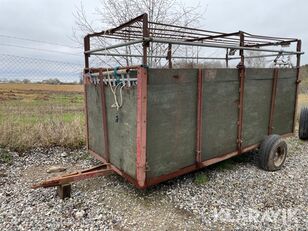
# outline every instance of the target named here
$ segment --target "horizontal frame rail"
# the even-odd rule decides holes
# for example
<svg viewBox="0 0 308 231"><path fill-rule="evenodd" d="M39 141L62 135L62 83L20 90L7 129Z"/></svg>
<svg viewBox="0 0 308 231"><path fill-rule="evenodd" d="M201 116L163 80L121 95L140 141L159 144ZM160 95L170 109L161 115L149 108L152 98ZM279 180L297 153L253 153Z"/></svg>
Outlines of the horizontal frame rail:
<svg viewBox="0 0 308 231"><path fill-rule="evenodd" d="M205 47L220 48L227 48L241 50L259 51L264 52L272 52L288 54L304 54L304 52L292 51L278 50L270 49L266 49L241 46L222 45L215 44L211 43L204 43L188 42L182 41L168 40L153 38L149 38L150 42L164 43L168 43L180 45L195 46Z"/></svg>

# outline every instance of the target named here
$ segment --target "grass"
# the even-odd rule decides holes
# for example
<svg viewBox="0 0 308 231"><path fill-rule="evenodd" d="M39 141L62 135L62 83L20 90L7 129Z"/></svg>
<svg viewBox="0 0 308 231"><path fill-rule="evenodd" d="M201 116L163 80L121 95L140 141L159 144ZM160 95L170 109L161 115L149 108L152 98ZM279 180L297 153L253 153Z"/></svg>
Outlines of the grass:
<svg viewBox="0 0 308 231"><path fill-rule="evenodd" d="M300 108L306 106L307 108L308 104L308 95L306 94L300 94L298 98L299 103L298 108L300 111Z"/></svg>
<svg viewBox="0 0 308 231"><path fill-rule="evenodd" d="M13 163L13 158L11 154L5 150L1 150L0 148L0 163L11 164Z"/></svg>
<svg viewBox="0 0 308 231"><path fill-rule="evenodd" d="M221 171L228 170L232 170L234 167L236 163L235 161L231 159L227 159L227 160L220 162L215 165L216 169L217 169Z"/></svg>
<svg viewBox="0 0 308 231"><path fill-rule="evenodd" d="M83 87L80 85L59 85L37 84L0 84L0 145L18 151L24 151L35 146L48 147L57 145L72 148L77 148L84 145L84 125L83 102Z"/></svg>
<svg viewBox="0 0 308 231"><path fill-rule="evenodd" d="M209 179L209 178L206 173L201 173L197 175L196 174L194 181L195 184L200 185L204 185L208 183Z"/></svg>
<svg viewBox="0 0 308 231"><path fill-rule="evenodd" d="M48 91L55 92L70 92L68 93L75 92L79 92L77 93L83 92L83 86L81 85L60 85L44 84L28 83L30 84L14 83L1 83L0 86L0 92L3 91L11 90L15 92L18 91L27 91L27 93L35 92L39 91L48 92Z"/></svg>

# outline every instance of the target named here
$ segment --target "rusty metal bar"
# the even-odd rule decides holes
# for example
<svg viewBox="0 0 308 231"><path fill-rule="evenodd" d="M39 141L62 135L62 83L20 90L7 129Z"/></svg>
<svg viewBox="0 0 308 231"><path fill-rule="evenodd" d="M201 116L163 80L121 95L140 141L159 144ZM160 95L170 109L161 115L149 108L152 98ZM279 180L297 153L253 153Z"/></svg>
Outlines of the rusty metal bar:
<svg viewBox="0 0 308 231"><path fill-rule="evenodd" d="M131 57L142 58L143 56L144 55L132 54L124 54L114 53L110 53L94 52L96 53L92 53L92 55L112 56L125 57ZM195 56L190 57L184 56L172 56L173 59L193 59L212 60L226 60L226 58L222 57L193 57ZM273 57L277 57L277 54L269 54L271 55L266 55L250 56L246 56L246 59L253 58L260 58ZM160 55L149 55L146 57L151 58L166 58L166 56ZM234 60L241 59L241 57L229 57L229 54L228 56L228 60ZM295 55L297 54L292 54Z"/></svg>
<svg viewBox="0 0 308 231"><path fill-rule="evenodd" d="M273 52L280 53L282 52L286 54L303 54L305 53L296 51L298 52L280 50L268 49L253 48L249 47L245 47L244 44L240 46L223 45L211 43L190 42L173 40L169 40L154 38L152 37L148 40L150 40L150 42L164 43L168 43L180 45L195 46L207 47L218 48L228 48L240 50L249 50L254 51L269 52Z"/></svg>
<svg viewBox="0 0 308 231"><path fill-rule="evenodd" d="M190 34L180 33L179 34L179 31L174 31L177 32L177 33L168 33L170 31L163 30L159 30L167 33L160 32L158 33L160 34L155 34L153 31L152 33L149 27L149 36L153 36L157 37L158 36L162 38L169 38L173 37L174 38L182 39L186 37L188 40L188 38L193 39L198 39L199 37L194 36ZM118 32L117 32L112 35L117 35L125 37L132 31L127 30L123 30ZM141 30L139 31L133 30L132 33L133 31L132 35L138 38L142 37L143 35ZM154 28L153 30L155 30Z"/></svg>
<svg viewBox="0 0 308 231"><path fill-rule="evenodd" d="M273 128L273 120L275 105L276 93L277 87L277 83L279 71L279 69L275 68L273 74L272 89L271 102L270 113L268 129L268 135L272 134Z"/></svg>
<svg viewBox="0 0 308 231"><path fill-rule="evenodd" d="M110 158L109 147L109 139L107 117L106 97L105 90L105 85L103 79L103 73L101 69L99 73L100 81L101 98L102 114L102 119L103 125L102 123L103 129L104 138L105 154L105 158L108 163Z"/></svg>
<svg viewBox="0 0 308 231"><path fill-rule="evenodd" d="M129 26L130 25L134 24L134 23L139 21L144 20L145 16L146 18L147 16L146 12L145 14L143 14L134 18L127 22L113 29L111 29L111 32L114 33L116 31L121 30L121 29Z"/></svg>
<svg viewBox="0 0 308 231"><path fill-rule="evenodd" d="M128 42L120 43L115 45L109 46L103 47L105 48L101 48L90 50L86 50L85 49L84 54L89 55L95 52L103 51L117 48L125 46L133 45L134 44L141 43L145 41L145 39L138 39L136 40L132 40Z"/></svg>
<svg viewBox="0 0 308 231"><path fill-rule="evenodd" d="M137 138L136 136L137 144L136 167L136 175L138 184L141 188L145 186L146 178L146 138L147 116L147 69L144 67L139 67L137 75Z"/></svg>
<svg viewBox="0 0 308 231"><path fill-rule="evenodd" d="M292 43L290 42L294 42L298 40L292 40L292 41L288 41L274 42L262 44L248 44L244 46L247 47L257 47L272 46L277 46L281 45L281 46L285 45L289 45Z"/></svg>
<svg viewBox="0 0 308 231"><path fill-rule="evenodd" d="M215 39L216 38L220 38L228 36L234 36L239 35L239 32L234 32L236 33L227 33L216 35L203 37L194 39L187 39L186 41L192 42L193 41L209 40Z"/></svg>
<svg viewBox="0 0 308 231"><path fill-rule="evenodd" d="M194 31L203 32L217 34L226 34L222 32L221 32L205 30L201 29L199 29L188 27L183 26L171 25L155 22L150 22L150 24L159 25L166 27L170 27L187 30L192 30L189 32ZM296 39L294 38L285 38L269 36L265 36L255 35L245 32L242 32L247 35L247 41L249 41L251 37L252 38L268 40L280 41L285 40L289 40L291 41Z"/></svg>
<svg viewBox="0 0 308 231"><path fill-rule="evenodd" d="M279 41L284 40L288 40L293 41L291 40L296 40L296 38L291 38L281 37L265 36L261 35L257 35L245 32L243 32L244 34L250 36L248 37L263 39L274 40Z"/></svg>
<svg viewBox="0 0 308 231"><path fill-rule="evenodd" d="M214 35L200 33L196 33L191 31L175 30L163 28L155 28L149 27L150 31L153 30L157 30L171 32L174 34L172 35L180 36L182 33L183 35L188 34L187 38L188 37L192 37L191 35L201 36L205 37L206 36L212 36ZM264 39L262 39L254 40L248 37L246 39L247 42L252 43L261 44L265 44L270 43ZM229 41L238 42L239 40L238 38L226 37L221 37L221 41L225 41L223 42ZM231 34L239 34L239 32L235 32L233 33L228 33ZM290 42L294 42L295 39L291 39L293 40L289 40ZM222 35L225 33L220 32L219 36L220 35ZM176 34L179 33L180 33L180 35ZM196 37L194 36L194 38L198 38ZM198 32L198 29L197 30Z"/></svg>
<svg viewBox="0 0 308 231"><path fill-rule="evenodd" d="M240 81L239 90L239 95L238 112L238 116L237 127L238 125L237 134L237 145L238 153L241 154L242 152L242 144L243 140L242 136L243 124L243 110L244 102L243 104L244 96L244 89L245 77L244 50L242 49L240 49L240 54L241 60L238 66L239 74L239 83ZM244 43L244 33L242 32L240 32L240 46L242 47Z"/></svg>
<svg viewBox="0 0 308 231"><path fill-rule="evenodd" d="M143 37L144 39L149 37L148 20L148 16L147 14L143 14ZM147 41L143 41L143 65L147 65L147 51L149 46L149 42Z"/></svg>
<svg viewBox="0 0 308 231"><path fill-rule="evenodd" d="M202 120L203 112L202 114L203 95L203 75L202 70L200 67L198 70L197 89L197 116L196 141L196 161L197 165L201 163L202 161Z"/></svg>
<svg viewBox="0 0 308 231"><path fill-rule="evenodd" d="M90 38L88 35L84 37L84 52L87 52L85 51L90 50ZM85 53L84 55L85 59L85 68L89 68L89 59L90 55Z"/></svg>
<svg viewBox="0 0 308 231"><path fill-rule="evenodd" d="M296 77L296 85L295 102L294 112L293 121L293 133L295 133L296 122L297 116L298 98L298 93L300 80L299 77L300 73L300 69L301 55L299 54L297 55L296 70L297 70ZM301 52L302 43L301 40L298 40L297 43L297 52Z"/></svg>
<svg viewBox="0 0 308 231"><path fill-rule="evenodd" d="M99 176L104 176L113 173L113 171L108 164L103 164L99 166L98 166L88 169L76 172L71 173L57 177L55 177L37 184L32 185L32 189L36 189L41 187L45 188L49 187L53 187L71 183L72 182L74 182Z"/></svg>
<svg viewBox="0 0 308 231"><path fill-rule="evenodd" d="M134 18L127 22L122 24L119 26L115 28L104 31L99 32L95 33L89 34L90 37L99 36L103 35L107 33L107 34L111 34L117 31L122 29L123 28L130 26L130 25L136 23L134 22L141 21L143 19L144 15L145 14L143 14L139 16L135 18Z"/></svg>
<svg viewBox="0 0 308 231"><path fill-rule="evenodd" d="M168 27L168 26L171 27L177 28L190 30L202 32L205 32L217 34L224 34L223 32L211 31L210 30L198 29L190 27L180 26L174 25L170 25L162 23L154 22L149 22L152 24L160 25ZM266 36L256 35L245 32L242 32L245 34L249 36L249 37L256 38L261 38L273 40L292 40L296 38L286 38L280 37Z"/></svg>
<svg viewBox="0 0 308 231"><path fill-rule="evenodd" d="M225 58L226 68L230 67L229 66L229 50L227 47L226 51L226 55Z"/></svg>
<svg viewBox="0 0 308 231"><path fill-rule="evenodd" d="M168 44L168 52L167 53L168 65L171 70L172 66L172 44Z"/></svg>
<svg viewBox="0 0 308 231"><path fill-rule="evenodd" d="M262 55L250 56L246 56L244 57L248 59L251 58L260 58L273 57L277 57L277 55L278 54L270 54L266 55ZM232 60L241 59L241 57L229 57L229 60ZM279 53L278 55L281 54L282 54L284 53ZM296 54L290 54L293 55L298 55Z"/></svg>
<svg viewBox="0 0 308 231"><path fill-rule="evenodd" d="M153 31L152 33L151 34L152 29L154 31L157 31L172 32L167 34L159 32L160 33L155 35L171 35L172 37L176 36L185 37L190 37L194 39L201 38L197 36L204 36L202 37L209 36L213 36L210 34L198 33L190 31L176 30L165 28L153 27L149 27L150 33L150 35L154 35ZM239 39L227 37L221 37L224 38L220 41L230 41L238 42L239 40ZM139 28L141 27L133 26L129 26L132 28ZM251 40L251 42L259 42L261 41L257 41ZM141 36L141 34L134 34L137 36ZM135 32L139 33L141 32L137 31ZM151 22L148 23L151 24ZM237 32L236 32L234 33L239 33ZM196 30L198 31L197 28Z"/></svg>
<svg viewBox="0 0 308 231"><path fill-rule="evenodd" d="M127 54L109 53L104 53L98 52L96 53L91 54L94 55L98 55L109 56L132 57L142 58L143 56L144 55L132 54ZM173 59L196 59L213 60L225 60L225 58L221 57L196 57L178 56L172 56ZM157 55L149 55L146 57L151 58L165 58L169 56ZM277 56L276 54L275 56ZM229 59L231 59L230 57Z"/></svg>
<svg viewBox="0 0 308 231"><path fill-rule="evenodd" d="M96 72L99 73L100 71L104 71L103 72L104 75L108 70L109 72L111 68L102 68L96 67L98 68L92 67L90 68L85 68L86 71L90 71L92 73ZM130 66L120 67L116 68L119 70L126 70L137 69L141 66L139 65L134 65Z"/></svg>
<svg viewBox="0 0 308 231"><path fill-rule="evenodd" d="M202 29L198 29L185 26L180 26L176 25L172 24L174 25L167 24L156 22L150 22L150 24L159 25L167 27L171 27L181 29L196 31L200 32L204 32L218 34L226 34L222 32L221 32L206 30Z"/></svg>

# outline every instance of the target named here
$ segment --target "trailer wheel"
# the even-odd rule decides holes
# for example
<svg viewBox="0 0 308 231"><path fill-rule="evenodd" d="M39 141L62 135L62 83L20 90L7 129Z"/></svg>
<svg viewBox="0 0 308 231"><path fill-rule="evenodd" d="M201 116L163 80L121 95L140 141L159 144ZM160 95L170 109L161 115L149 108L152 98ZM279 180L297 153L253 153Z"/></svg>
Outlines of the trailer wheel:
<svg viewBox="0 0 308 231"><path fill-rule="evenodd" d="M308 139L308 107L305 107L301 109L299 124L299 138L303 140L304 140Z"/></svg>
<svg viewBox="0 0 308 231"><path fill-rule="evenodd" d="M270 135L265 138L261 144L259 151L259 167L267 171L276 171L280 169L283 165L286 159L287 153L287 145L285 141L278 135Z"/></svg>

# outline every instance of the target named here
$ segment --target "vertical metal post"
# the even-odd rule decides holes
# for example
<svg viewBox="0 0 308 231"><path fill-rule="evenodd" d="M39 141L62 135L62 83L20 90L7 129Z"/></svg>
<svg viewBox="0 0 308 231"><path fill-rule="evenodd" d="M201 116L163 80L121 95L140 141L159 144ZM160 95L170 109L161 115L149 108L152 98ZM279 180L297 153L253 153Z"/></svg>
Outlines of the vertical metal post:
<svg viewBox="0 0 308 231"><path fill-rule="evenodd" d="M148 20L148 16L149 15L145 14L143 16L143 38L148 38L149 36ZM149 46L149 42L143 42L143 65L147 65L147 51Z"/></svg>
<svg viewBox="0 0 308 231"><path fill-rule="evenodd" d="M268 129L268 135L272 134L273 126L273 120L275 105L276 93L279 70L278 68L275 68L273 74L272 90L271 101L270 113Z"/></svg>
<svg viewBox="0 0 308 231"><path fill-rule="evenodd" d="M137 75L137 138L136 136L137 144L136 167L136 176L138 184L141 188L145 187L146 179L146 139L147 117L147 68L143 67L139 67Z"/></svg>
<svg viewBox="0 0 308 231"><path fill-rule="evenodd" d="M245 73L244 54L244 50L242 49L240 49L240 62L238 66L239 74L239 83L240 81L239 90L239 95L238 114L238 118L237 127L238 125L237 134L237 142L238 154L241 154L242 152L242 145L243 139L242 135L243 125L243 115L244 97L244 93ZM244 45L244 34L241 30L240 32L240 46L243 47Z"/></svg>
<svg viewBox="0 0 308 231"><path fill-rule="evenodd" d="M229 53L228 55L229 50L227 47L226 52L226 57L225 55L226 63L226 68L230 67L229 66L229 56L228 58Z"/></svg>
<svg viewBox="0 0 308 231"><path fill-rule="evenodd" d="M300 68L301 54L297 54L296 69L297 70L296 77L296 85L295 102L294 110L293 121L293 133L295 133L295 129L297 116L298 100L298 92L300 80L299 77L300 72ZM301 52L301 48L302 44L301 40L298 40L297 43L297 49L296 47L297 52Z"/></svg>
<svg viewBox="0 0 308 231"><path fill-rule="evenodd" d="M172 44L170 43L169 42L168 47L167 58L169 63L169 67L171 70L172 66Z"/></svg>
<svg viewBox="0 0 308 231"><path fill-rule="evenodd" d="M102 69L100 69L99 72L100 85L101 95L102 116L102 120L103 124L102 125L103 129L104 141L103 139L105 150L104 157L107 163L108 162L109 162L110 157L109 150L109 141L108 130L107 117L106 98L105 89L105 85L103 79Z"/></svg>
<svg viewBox="0 0 308 231"><path fill-rule="evenodd" d="M197 90L197 116L196 141L196 164L199 165L202 161L202 155L201 151L202 147L202 107L203 89L203 79L202 70L200 67L198 71Z"/></svg>
<svg viewBox="0 0 308 231"><path fill-rule="evenodd" d="M89 50L90 50L90 39L89 35L88 35L84 37L84 52L85 52ZM84 55L85 57L85 68L89 68L89 59L90 55L85 53Z"/></svg>

